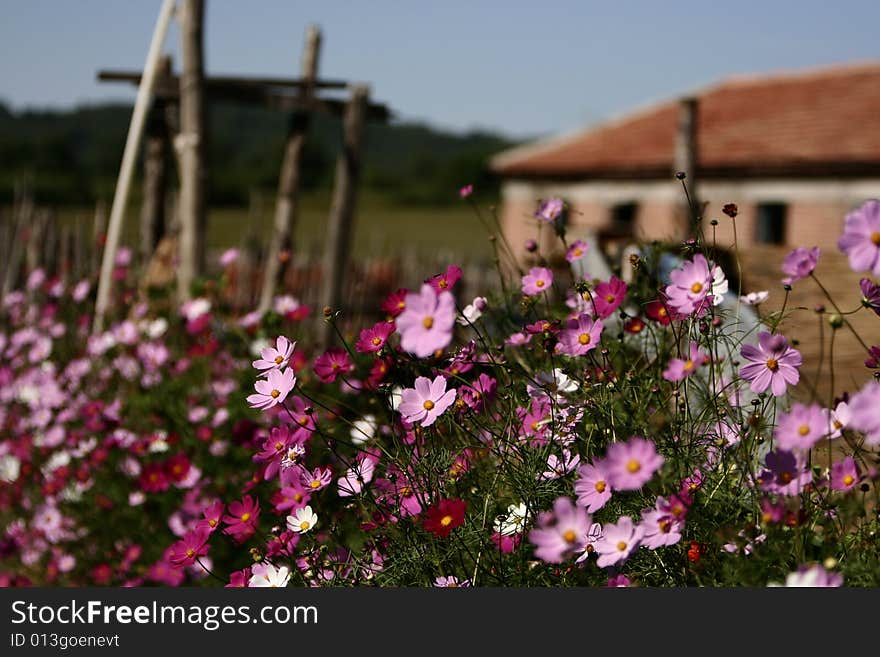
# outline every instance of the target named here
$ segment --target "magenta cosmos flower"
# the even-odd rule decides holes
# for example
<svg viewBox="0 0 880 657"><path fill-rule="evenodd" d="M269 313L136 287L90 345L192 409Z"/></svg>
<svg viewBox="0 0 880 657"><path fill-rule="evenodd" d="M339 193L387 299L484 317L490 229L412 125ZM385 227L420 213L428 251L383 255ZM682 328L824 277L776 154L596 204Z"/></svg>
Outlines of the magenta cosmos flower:
<svg viewBox="0 0 880 657"><path fill-rule="evenodd" d="M401 394L401 401L398 409L405 420L410 424L420 422L422 427L429 426L453 404L457 393L456 389L446 390L447 381L441 374L432 381L426 377L419 377L415 380L414 388L404 389Z"/></svg>
<svg viewBox="0 0 880 657"><path fill-rule="evenodd" d="M880 201L873 199L865 202L861 207L846 215L844 225L844 232L838 242L839 249L848 256L851 269L856 272L870 271L876 276L880 276Z"/></svg>
<svg viewBox="0 0 880 657"><path fill-rule="evenodd" d="M254 368L263 372L286 367L295 349L296 343L289 340L283 336L277 336L275 347L265 347L260 351L261 358L252 362Z"/></svg>
<svg viewBox="0 0 880 657"><path fill-rule="evenodd" d="M187 532L182 539L173 545L169 557L169 561L172 566L179 568L193 564L199 557L207 555L209 550L208 541L211 531L206 528L195 528L197 529Z"/></svg>
<svg viewBox="0 0 880 657"><path fill-rule="evenodd" d="M582 314L575 318L569 319L566 325L566 329L561 332L559 338L559 351L570 356L577 356L584 355L597 346L600 342L600 337L604 327L601 320L595 320L586 314Z"/></svg>
<svg viewBox="0 0 880 657"><path fill-rule="evenodd" d="M397 328L401 335L401 348L420 358L424 358L446 347L451 341L456 313L454 298L451 293L445 291L438 294L430 284L426 283L422 285L419 293L408 293L405 298L405 308L397 318Z"/></svg>
<svg viewBox="0 0 880 657"><path fill-rule="evenodd" d="M276 369L270 370L266 379L260 379L255 382L256 394L252 394L247 397L247 402L254 408L265 410L282 403L295 384L296 378L292 369L288 368L282 372Z"/></svg>
<svg viewBox="0 0 880 657"><path fill-rule="evenodd" d="M815 403L809 406L799 403L795 403L789 412L780 415L774 434L779 448L788 451L799 449L808 450L825 435L829 433L830 427L830 420L828 411Z"/></svg>
<svg viewBox="0 0 880 657"><path fill-rule="evenodd" d="M539 514L536 528L530 531L528 538L536 547L535 557L549 563L561 563L586 547L589 531L592 524L592 518L584 509L573 504L568 497L560 497L554 503L553 511Z"/></svg>
<svg viewBox="0 0 880 657"><path fill-rule="evenodd" d="M613 490L608 480L604 462L600 460L595 463L582 464L578 469L578 478L574 485L574 491L578 495L577 502L585 507L588 512L592 513L602 508L611 498Z"/></svg>
<svg viewBox="0 0 880 657"><path fill-rule="evenodd" d="M668 305L677 312L683 315L691 315L697 310L705 306L705 302L712 289L713 276L708 262L702 254L696 254L692 261L684 262L681 266L670 273L671 284L664 288Z"/></svg>
<svg viewBox="0 0 880 657"><path fill-rule="evenodd" d="M629 516L621 516L616 524L604 524L602 530L602 538L595 543L595 549L599 556L597 563L600 567L612 566L627 560L634 550L638 548L644 533L644 528L639 525L635 525Z"/></svg>
<svg viewBox="0 0 880 657"><path fill-rule="evenodd" d="M616 490L625 491L638 489L650 479L663 463L663 457L657 453L653 442L642 437L633 437L626 442L616 442L609 445L606 455L606 471L612 487Z"/></svg>
<svg viewBox="0 0 880 657"><path fill-rule="evenodd" d="M553 274L551 270L543 267L535 267L530 269L529 273L522 277L522 294L529 296L536 296L549 289L553 281Z"/></svg>
<svg viewBox="0 0 880 657"><path fill-rule="evenodd" d="M338 376L347 374L354 371L354 365L351 360L347 351L343 348L335 347L329 349L320 355L315 361L314 366L314 370L321 382L326 383L331 383L335 381Z"/></svg>
<svg viewBox="0 0 880 657"><path fill-rule="evenodd" d="M862 389L851 398L848 407L850 418L848 426L865 434L865 443L870 446L880 445L880 383L871 380Z"/></svg>
<svg viewBox="0 0 880 657"><path fill-rule="evenodd" d="M601 318L607 318L620 306L625 297L627 289L627 284L613 275L610 280L606 282L601 282L597 284L594 291L593 300L596 311Z"/></svg>
<svg viewBox="0 0 880 657"><path fill-rule="evenodd" d="M830 482L832 490L845 492L853 489L859 481L860 477L860 472L857 465L851 456L847 456L843 461L832 464L830 476Z"/></svg>
<svg viewBox="0 0 880 657"><path fill-rule="evenodd" d="M802 357L799 351L789 346L787 339L779 334L773 335L767 332L760 332L758 338L758 347L744 343L741 349L741 355L750 363L740 368L740 375L744 380L749 381L752 392L759 394L770 388L774 396L780 396L784 394L788 385L796 385L799 380L799 368L802 364Z"/></svg>
<svg viewBox="0 0 880 657"><path fill-rule="evenodd" d="M709 363L709 356L701 352L696 342L691 341L687 359L674 358L669 361L667 368L662 374L664 379L671 382L676 382L680 381L694 373L699 366Z"/></svg>
<svg viewBox="0 0 880 657"><path fill-rule="evenodd" d="M787 276L781 280L785 284L790 285L809 275L816 267L820 253L820 249L816 247L809 249L805 247L800 247L790 252L785 258L781 267L782 270Z"/></svg>
<svg viewBox="0 0 880 657"><path fill-rule="evenodd" d="M395 322L380 321L372 327L362 330L356 343L356 350L360 353L374 353L380 351L384 346L390 336L395 330Z"/></svg>

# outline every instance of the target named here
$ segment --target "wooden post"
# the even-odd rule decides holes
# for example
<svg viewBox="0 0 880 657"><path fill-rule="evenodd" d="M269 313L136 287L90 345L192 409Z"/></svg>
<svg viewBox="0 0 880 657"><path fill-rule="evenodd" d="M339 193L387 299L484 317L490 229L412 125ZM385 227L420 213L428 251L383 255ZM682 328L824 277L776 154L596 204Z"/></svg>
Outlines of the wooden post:
<svg viewBox="0 0 880 657"><path fill-rule="evenodd" d="M279 180L274 220L273 236L269 243L268 257L265 266L265 272L258 309L262 314L270 308L278 285L283 284L292 249L292 233L295 226L298 207L298 190L302 155L309 123L309 112L305 110L293 114L284 154ZM321 40L321 34L318 26L310 25L307 31L301 67L304 84L299 95L307 101L314 95L314 84L317 77Z"/></svg>
<svg viewBox="0 0 880 657"><path fill-rule="evenodd" d="M33 222L34 207L30 197L26 192L17 194L17 202L14 207L12 232L14 237L9 246L8 260L4 274L2 293L4 297L17 287L19 279L22 261L25 256L26 247L25 238L28 228Z"/></svg>
<svg viewBox="0 0 880 657"><path fill-rule="evenodd" d="M361 166L361 159L365 128L365 118L369 89L366 85L354 85L344 118L343 148L337 160L332 202L327 229L322 268L322 283L317 322L322 322L320 336L325 347L332 341L333 327L322 317L322 308L329 308L334 312L339 310L353 229L357 185Z"/></svg>
<svg viewBox="0 0 880 657"><path fill-rule="evenodd" d="M678 127L675 145L674 166L674 173L683 172L687 175L686 180L691 200L691 207L688 207L686 199L680 206L684 216L681 220L681 225L685 235L690 234L693 219L692 214L700 212L697 190L697 135L698 101L696 97L687 97L680 100L679 106Z"/></svg>
<svg viewBox="0 0 880 657"><path fill-rule="evenodd" d="M180 206L180 218L181 226L179 247L178 292L181 299L190 299L194 279L204 273L206 260L205 244L206 222L205 196L207 174L205 152L205 125L203 41L204 0L183 0L180 9L180 26L182 49L182 72L180 78L180 132L174 142L179 154L181 167Z"/></svg>
<svg viewBox="0 0 880 657"><path fill-rule="evenodd" d="M75 221L73 254L73 271L71 275L72 280L76 282L91 272L86 272L87 251L86 228L86 223L83 217L78 215Z"/></svg>
<svg viewBox="0 0 880 657"><path fill-rule="evenodd" d="M91 276L97 271L101 264L103 249L106 239L107 226L108 220L106 204L103 200L98 200L96 203L93 225L91 245L91 266L88 275Z"/></svg>
<svg viewBox="0 0 880 657"><path fill-rule="evenodd" d="M113 271L116 252L121 234L123 217L129 191L139 144L142 135L147 111L152 95L158 61L161 54L161 49L175 5L175 0L164 0L159 14L150 45L127 136L112 206L106 242L103 250L94 319L92 329L95 334L103 329L104 316L109 305Z"/></svg>
<svg viewBox="0 0 880 657"><path fill-rule="evenodd" d="M142 265L146 266L166 228L165 215L167 183L167 165L169 145L169 133L166 117L166 105L164 101L156 99L153 104L146 127L147 131L144 150L143 198L140 221L140 235L139 254ZM170 56L163 56L160 61L157 85L166 84L172 73L172 65Z"/></svg>

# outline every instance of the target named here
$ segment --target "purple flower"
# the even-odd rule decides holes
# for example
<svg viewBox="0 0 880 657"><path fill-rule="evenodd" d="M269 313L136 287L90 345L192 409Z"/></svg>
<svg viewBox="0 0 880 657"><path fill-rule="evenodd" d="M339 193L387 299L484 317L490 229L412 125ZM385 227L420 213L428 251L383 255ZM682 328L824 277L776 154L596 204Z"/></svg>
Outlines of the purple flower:
<svg viewBox="0 0 880 657"><path fill-rule="evenodd" d="M536 547L535 554L537 558L549 563L561 563L570 556L585 549L588 541L588 535L592 522L591 516L581 507L575 506L568 497L560 497L554 503L553 511L539 514L536 528L530 531L528 538Z"/></svg>
<svg viewBox="0 0 880 657"><path fill-rule="evenodd" d="M438 417L443 414L454 401L457 393L455 389L446 390L447 381L442 375L438 375L433 382L426 377L418 377L415 381L414 388L404 389L401 394L401 401L398 409L406 422L411 423L420 422L423 427L432 425Z"/></svg>
<svg viewBox="0 0 880 657"><path fill-rule="evenodd" d="M588 314L582 314L575 318L569 319L565 329L559 334L559 351L570 356L577 356L584 355L597 346L600 342L600 338L603 327L602 321L592 319Z"/></svg>
<svg viewBox="0 0 880 657"><path fill-rule="evenodd" d="M862 305L872 310L877 314L880 315L880 285L875 284L869 278L862 278L860 281L860 286L862 294Z"/></svg>
<svg viewBox="0 0 880 657"><path fill-rule="evenodd" d="M768 453L765 458L766 469L758 476L758 483L765 492L789 496L797 495L803 490L804 486L812 481L812 472L806 465L803 455L785 451L779 450Z"/></svg>
<svg viewBox="0 0 880 657"><path fill-rule="evenodd" d="M843 583L843 576L837 573L831 573L827 571L819 564L811 566L802 566L796 571L788 575L783 586L788 587L809 587L813 588L828 587L840 587Z"/></svg>
<svg viewBox="0 0 880 657"><path fill-rule="evenodd" d="M373 477L376 462L373 457L367 456L356 463L346 471L345 475L337 481L337 489L340 497L346 497L359 494L363 489L365 485L371 481Z"/></svg>
<svg viewBox="0 0 880 657"><path fill-rule="evenodd" d="M788 385L796 385L799 380L798 368L802 365L802 357L799 351L790 347L785 337L779 334L773 335L767 332L760 332L758 338L758 347L744 343L741 349L741 354L750 363L740 368L740 376L751 383L752 392L759 394L770 388L775 397L784 394Z"/></svg>
<svg viewBox="0 0 880 657"><path fill-rule="evenodd" d="M558 198L551 198L547 200L539 202L538 210L534 214L535 217L546 222L553 222L562 212L564 208L564 203L562 199Z"/></svg>
<svg viewBox="0 0 880 657"><path fill-rule="evenodd" d="M572 243L567 250L565 258L570 263L576 262L585 256L588 247L587 243L579 239Z"/></svg>
<svg viewBox="0 0 880 657"><path fill-rule="evenodd" d="M874 345L869 348L868 353L869 357L863 362L865 366L871 369L876 369L880 368L880 346Z"/></svg>
<svg viewBox="0 0 880 657"><path fill-rule="evenodd" d="M662 498L658 498L654 509L647 509L642 512L642 526L644 530L642 543L645 547L654 550L660 547L672 545L681 541L684 522L670 513L666 501Z"/></svg>
<svg viewBox="0 0 880 657"><path fill-rule="evenodd" d="M522 291L524 295L531 296L536 296L549 289L553 281L553 274L551 270L541 267L535 267L530 269L529 273L522 277Z"/></svg>
<svg viewBox="0 0 880 657"><path fill-rule="evenodd" d="M266 379L258 379L254 385L256 393L248 396L247 401L251 407L266 410L284 401L287 395L293 388L296 382L296 378L292 369L286 368L283 373L277 369L270 370Z"/></svg>
<svg viewBox="0 0 880 657"><path fill-rule="evenodd" d="M597 563L600 567L608 567L626 561L634 550L638 548L644 533L644 528L639 525L635 525L629 516L621 516L616 524L604 524L602 530L604 535L595 545L595 549L599 556Z"/></svg>
<svg viewBox="0 0 880 657"><path fill-rule="evenodd" d="M438 295L430 284L426 283L422 285L419 293L408 293L405 298L405 310L396 318L397 328L401 335L401 348L421 358L425 358L437 350L442 350L451 342L456 313L454 298L450 292L443 292Z"/></svg>
<svg viewBox="0 0 880 657"><path fill-rule="evenodd" d="M671 284L665 287L665 293L668 299L667 303L673 310L683 315L690 315L705 306L704 302L712 290L713 276L708 262L702 254L696 254L692 261L684 262L680 268L673 270L670 274Z"/></svg>
<svg viewBox="0 0 880 657"><path fill-rule="evenodd" d="M851 269L856 272L869 271L876 276L880 276L880 200L868 200L861 207L846 215L844 225L844 232L838 242L839 249L848 256Z"/></svg>
<svg viewBox="0 0 880 657"><path fill-rule="evenodd" d="M817 442L830 431L830 418L827 410L816 404L808 406L800 403L795 403L789 412L780 415L774 434L780 449L791 451L799 449L808 450Z"/></svg>
<svg viewBox="0 0 880 657"><path fill-rule="evenodd" d="M880 445L880 383L871 380L859 392L852 396L849 402L850 421L849 427L864 433L866 445L873 446Z"/></svg>
<svg viewBox="0 0 880 657"><path fill-rule="evenodd" d="M664 460L662 456L657 454L654 442L640 437L632 437L629 441L612 443L608 448L605 462L609 481L614 489L622 491L637 490L648 481L661 466Z"/></svg>
<svg viewBox="0 0 880 657"><path fill-rule="evenodd" d="M578 478L574 485L575 492L578 496L577 502L585 507L588 512L592 513L602 508L611 497L613 491L607 476L604 462L600 460L595 463L584 463L578 469Z"/></svg>
<svg viewBox="0 0 880 657"><path fill-rule="evenodd" d="M680 381L694 373L698 367L709 362L709 356L701 352L696 342L691 341L690 346L689 353L686 359L674 358L669 361L667 368L662 374L664 379L671 382L676 382Z"/></svg>
<svg viewBox="0 0 880 657"><path fill-rule="evenodd" d="M831 488L836 491L848 491L854 489L860 478L859 468L851 456L847 456L843 461L832 464L830 480Z"/></svg>
<svg viewBox="0 0 880 657"><path fill-rule="evenodd" d="M820 250L817 246L809 250L805 247L800 247L790 252L784 259L781 269L787 276L781 280L783 283L789 285L809 275L816 267L820 254Z"/></svg>

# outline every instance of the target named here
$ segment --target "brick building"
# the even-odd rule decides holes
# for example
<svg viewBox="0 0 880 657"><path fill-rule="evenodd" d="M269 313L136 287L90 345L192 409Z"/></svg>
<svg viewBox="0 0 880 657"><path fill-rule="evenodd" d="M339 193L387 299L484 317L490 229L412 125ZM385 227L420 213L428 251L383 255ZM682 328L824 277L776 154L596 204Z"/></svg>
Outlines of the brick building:
<svg viewBox="0 0 880 657"><path fill-rule="evenodd" d="M490 165L502 178L502 220L507 236L515 246L535 235L536 222L532 216L537 199L559 196L569 203L569 232L603 238L681 239L687 231L683 193L672 172L686 169L701 202L707 203L706 218L718 218L717 245L730 246L734 240L730 221L720 213L724 202L738 203L737 234L740 246L765 245L793 246L818 244L831 248L841 231L844 213L867 198L880 196L880 61L805 72L731 78L686 98L660 103L569 136L542 141L509 150L495 157Z"/></svg>

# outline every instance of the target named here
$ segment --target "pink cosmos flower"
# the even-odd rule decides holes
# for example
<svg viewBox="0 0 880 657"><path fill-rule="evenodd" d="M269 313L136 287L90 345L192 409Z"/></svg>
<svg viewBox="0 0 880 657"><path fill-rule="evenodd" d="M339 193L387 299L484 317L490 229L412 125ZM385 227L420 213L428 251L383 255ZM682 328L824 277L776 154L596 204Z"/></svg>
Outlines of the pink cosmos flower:
<svg viewBox="0 0 880 657"><path fill-rule="evenodd" d="M773 335L762 330L758 337L758 347L745 343L741 349L741 355L750 363L740 368L740 376L745 380L751 382L750 389L758 395L770 388L775 397L784 395L788 385L796 385L799 380L799 368L802 364L802 357L799 351L789 346L787 339L780 334Z"/></svg>
<svg viewBox="0 0 880 657"><path fill-rule="evenodd" d="M542 221L550 223L554 221L561 214L564 209L564 201L560 198L551 198L544 201L540 201L537 211L534 214L535 217Z"/></svg>
<svg viewBox="0 0 880 657"><path fill-rule="evenodd" d="M307 470L305 467L299 466L300 482L306 489L314 493L326 487L332 481L332 471L328 468L317 467L312 471Z"/></svg>
<svg viewBox="0 0 880 657"><path fill-rule="evenodd" d="M254 385L256 393L248 396L247 401L252 408L266 410L284 402L287 395L293 388L296 382L296 378L292 369L288 368L282 372L276 369L270 370L266 379L258 379Z"/></svg>
<svg viewBox="0 0 880 657"><path fill-rule="evenodd" d="M536 546L535 557L549 563L560 563L584 549L588 540L588 534L592 524L592 519L583 508L574 505L568 497L560 497L554 503L553 511L539 513L537 527L529 532L528 539Z"/></svg>
<svg viewBox="0 0 880 657"><path fill-rule="evenodd" d="M596 564L601 567L608 567L626 561L634 550L638 548L644 535L644 527L634 524L631 518L627 516L621 516L616 524L604 524L602 530L602 538L595 543L595 549L599 556Z"/></svg>
<svg viewBox="0 0 880 657"><path fill-rule="evenodd" d="M567 320L566 329L559 334L558 350L562 353L573 356L584 355L600 344L600 337L604 326L601 320L595 320L586 314L582 314L575 318Z"/></svg>
<svg viewBox="0 0 880 657"><path fill-rule="evenodd" d="M820 254L820 250L817 246L809 250L805 247L799 247L790 252L785 258L781 267L782 270L787 276L781 280L784 284L791 285L809 275L816 267Z"/></svg>
<svg viewBox="0 0 880 657"><path fill-rule="evenodd" d="M830 483L833 490L840 491L848 491L853 489L858 483L860 479L860 472L857 464L851 456L846 456L843 461L834 463L831 469Z"/></svg>
<svg viewBox="0 0 880 657"><path fill-rule="evenodd" d="M275 369L280 370L287 366L296 346L296 342L292 342L283 336L277 336L275 347L266 347L261 350L261 358L252 362L252 366L264 374L271 370Z"/></svg>
<svg viewBox="0 0 880 657"><path fill-rule="evenodd" d="M401 348L406 351L420 358L424 358L445 347L451 342L456 313L454 297L447 291L437 294L432 286L426 283L422 285L419 293L407 293L405 300L405 308L397 318L397 327L401 335Z"/></svg>
<svg viewBox="0 0 880 657"><path fill-rule="evenodd" d="M531 340L532 335L521 332L517 332L512 334L507 338L505 340L505 345L510 346L522 346L529 343Z"/></svg>
<svg viewBox="0 0 880 657"><path fill-rule="evenodd" d="M236 262L239 256L239 250L236 248L229 248L220 255L219 260L219 264L224 268L228 267L235 262Z"/></svg>
<svg viewBox="0 0 880 657"><path fill-rule="evenodd" d="M880 201L873 199L865 202L862 206L846 215L844 225L844 231L838 242L839 249L848 256L850 265L853 271L857 272L870 271L876 276L880 276Z"/></svg>
<svg viewBox="0 0 880 657"><path fill-rule="evenodd" d="M788 587L827 588L840 587L843 583L843 576L838 573L831 573L818 564L810 566L805 565L798 568L798 570L789 574L783 586Z"/></svg>
<svg viewBox="0 0 880 657"><path fill-rule="evenodd" d="M394 322L380 321L372 327L362 330L360 334L355 346L358 353L374 353L380 351L385 345L389 337L396 329Z"/></svg>
<svg viewBox="0 0 880 657"><path fill-rule="evenodd" d="M584 257L588 248L587 243L579 239L572 243L567 250L565 258L570 263L576 262Z"/></svg>
<svg viewBox="0 0 880 657"><path fill-rule="evenodd" d="M429 426L452 405L456 398L457 393L456 389L446 390L447 381L441 374L432 381L426 377L419 377L415 380L414 388L404 389L401 394L401 401L398 409L405 421L411 424L420 422L422 427Z"/></svg>
<svg viewBox="0 0 880 657"><path fill-rule="evenodd" d="M203 518L197 522L197 528L204 528L212 533L219 525L222 519L225 507L222 501L218 500L203 510Z"/></svg>
<svg viewBox="0 0 880 657"><path fill-rule="evenodd" d="M623 491L639 489L648 481L661 466L664 461L663 457L657 453L653 442L642 437L633 437L626 442L615 442L608 446L605 462L609 481L614 489Z"/></svg>
<svg viewBox="0 0 880 657"><path fill-rule="evenodd" d="M494 399L497 388L497 380L481 372L478 378L469 385L461 387L461 397L465 404L472 410L476 412L480 412Z"/></svg>
<svg viewBox="0 0 880 657"><path fill-rule="evenodd" d="M599 460L593 463L582 464L578 469L578 478L574 485L575 492L578 496L577 502L585 507L588 512L592 513L600 509L611 499L613 490L608 480L604 461Z"/></svg>
<svg viewBox="0 0 880 657"><path fill-rule="evenodd" d="M647 509L642 512L642 526L644 530L642 545L652 550L677 543L681 540L684 523L681 518L670 513L669 506L665 498L659 497L654 509Z"/></svg>
<svg viewBox="0 0 880 657"><path fill-rule="evenodd" d="M608 282L600 282L595 287L593 295L593 301L597 312L601 318L608 318L621 304L624 301L627 289L627 284L613 275Z"/></svg>
<svg viewBox="0 0 880 657"><path fill-rule="evenodd" d="M338 347L334 347L327 350L318 357L315 361L314 370L321 382L326 383L331 383L335 381L338 376L348 374L354 370L354 366L346 350Z"/></svg>
<svg viewBox="0 0 880 657"><path fill-rule="evenodd" d="M672 382L676 382L680 381L694 373L699 366L709 363L709 356L700 351L696 342L691 341L690 345L689 354L686 360L672 357L662 375L665 380Z"/></svg>
<svg viewBox="0 0 880 657"><path fill-rule="evenodd" d="M259 502L254 500L251 496L247 495L240 501L230 502L228 509L229 513L221 518L227 525L222 532L231 536L238 542L243 542L252 536L255 532L260 513Z"/></svg>
<svg viewBox="0 0 880 657"><path fill-rule="evenodd" d="M574 470L580 462L580 455L576 453L572 454L569 449L562 449L562 458L554 454L550 454L547 459L546 470L539 475L539 479L549 480L561 478Z"/></svg>
<svg viewBox="0 0 880 657"><path fill-rule="evenodd" d="M459 189L459 194L460 198L465 199L472 195L474 190L473 184L469 184L464 186Z"/></svg>
<svg viewBox="0 0 880 657"><path fill-rule="evenodd" d="M665 292L668 306L678 313L688 316L703 307L706 300L712 289L713 276L708 262L702 254L696 254L692 261L684 262L681 266L670 273L671 284L665 287Z"/></svg>
<svg viewBox="0 0 880 657"><path fill-rule="evenodd" d="M795 403L789 412L781 414L774 432L779 448L788 451L793 451L799 449L808 450L825 435L829 433L830 421L828 411L817 404L813 404L809 406L799 403Z"/></svg>
<svg viewBox="0 0 880 657"><path fill-rule="evenodd" d="M425 283L430 284L438 295L445 291L450 291L461 278L462 274L461 268L456 265L450 265L444 273L436 275L426 280Z"/></svg>
<svg viewBox="0 0 880 657"><path fill-rule="evenodd" d="M805 486L812 481L812 471L806 465L805 456L801 453L794 453L781 450L776 450L767 454L765 458L766 469L759 474L757 481L763 491L779 495L792 496L800 494Z"/></svg>
<svg viewBox="0 0 880 657"><path fill-rule="evenodd" d="M206 528L198 528L194 530L187 532L182 539L173 545L171 551L169 558L169 563L173 566L179 568L191 565L200 557L207 555L209 550L208 541L211 531Z"/></svg>
<svg viewBox="0 0 880 657"><path fill-rule="evenodd" d="M857 393L851 397L849 404L850 420L849 426L853 429L863 432L865 436L865 445L874 446L880 445L880 406L880 384L876 381L870 381Z"/></svg>
<svg viewBox="0 0 880 657"><path fill-rule="evenodd" d="M359 461L346 471L345 475L338 480L337 485L338 493L340 497L346 497L359 494L363 489L365 485L372 480L375 468L376 462L373 457L367 456Z"/></svg>
<svg viewBox="0 0 880 657"><path fill-rule="evenodd" d="M522 277L522 294L529 296L537 296L551 288L554 276L551 270L543 267L532 267L528 273Z"/></svg>
<svg viewBox="0 0 880 657"><path fill-rule="evenodd" d="M455 576L440 576L435 579L433 586L440 588L466 588L470 586L470 581L468 580L459 581Z"/></svg>

